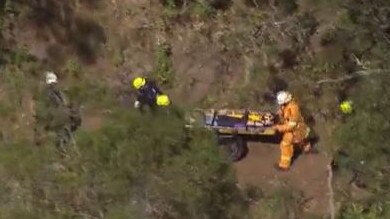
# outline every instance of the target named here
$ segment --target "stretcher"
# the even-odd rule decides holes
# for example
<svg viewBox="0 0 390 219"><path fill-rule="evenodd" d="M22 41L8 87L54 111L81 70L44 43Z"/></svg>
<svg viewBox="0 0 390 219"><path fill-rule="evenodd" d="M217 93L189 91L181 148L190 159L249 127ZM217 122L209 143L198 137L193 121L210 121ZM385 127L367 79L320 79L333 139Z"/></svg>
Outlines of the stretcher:
<svg viewBox="0 0 390 219"><path fill-rule="evenodd" d="M274 113L256 110L244 110L240 109L236 110L222 109L217 110L215 109L194 110L190 115L187 115L187 120L190 124L186 127L203 127L215 131L218 137L218 141L220 145L224 146L230 159L234 161L238 161L244 157L248 150L246 144L247 140L244 136L271 136L277 133L271 128L276 122L277 117L273 114Z"/></svg>
<svg viewBox="0 0 390 219"><path fill-rule="evenodd" d="M200 111L200 119L195 117L191 117L190 120L193 123L197 122L199 127L199 125L209 129L215 130L218 134L229 135L274 135L275 131L271 128L276 122L276 118L274 114L270 112L266 112L257 110L248 110L240 109L236 110L222 109L218 110L214 109L205 109L203 110L197 110L198 114Z"/></svg>

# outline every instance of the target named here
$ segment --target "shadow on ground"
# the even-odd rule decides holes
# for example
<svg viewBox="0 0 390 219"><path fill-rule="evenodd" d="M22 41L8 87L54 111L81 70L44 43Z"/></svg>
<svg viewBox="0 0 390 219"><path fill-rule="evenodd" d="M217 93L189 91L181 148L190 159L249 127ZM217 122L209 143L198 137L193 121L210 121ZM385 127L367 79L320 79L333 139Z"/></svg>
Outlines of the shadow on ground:
<svg viewBox="0 0 390 219"><path fill-rule="evenodd" d="M218 144L224 148L231 160L235 161L239 161L245 158L248 154L248 144L268 144L279 145L282 139L282 134L273 135L269 136L265 135L261 136L243 136L239 135L235 136L229 135L218 135ZM316 143L317 143L319 139L317 135L312 135L314 136L309 137L309 141L310 141L313 147L311 154L319 153L316 147ZM294 145L294 154L292 160L292 164L304 153L298 145Z"/></svg>
<svg viewBox="0 0 390 219"><path fill-rule="evenodd" d="M266 194L271 194L282 187L290 188L302 192L305 200L307 200L305 213L316 215L324 215L328 208L328 200L326 195L328 191L326 186L327 178L327 171L326 167L329 162L328 158L323 153L315 154L303 155L296 159L289 172L278 172L273 165L278 163L280 156L279 144L273 140L269 141L262 141L249 141L247 155L239 161L234 163L234 167L236 171L236 176L241 187L254 186L259 186Z"/></svg>

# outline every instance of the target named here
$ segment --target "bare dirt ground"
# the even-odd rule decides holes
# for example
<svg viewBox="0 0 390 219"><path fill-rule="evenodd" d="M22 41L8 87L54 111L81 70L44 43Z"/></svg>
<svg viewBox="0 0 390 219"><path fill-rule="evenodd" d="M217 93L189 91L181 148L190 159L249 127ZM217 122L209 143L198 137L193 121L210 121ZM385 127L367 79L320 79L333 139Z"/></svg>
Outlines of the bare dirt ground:
<svg viewBox="0 0 390 219"><path fill-rule="evenodd" d="M327 169L326 170L329 160L324 153L304 155L300 155L294 162L289 172L279 172L273 166L278 162L280 152L278 144L266 142L248 142L248 152L246 157L234 164L239 185L243 187L250 186L259 186L265 194L270 193L282 187L290 188L302 192L304 200L304 212L313 215L325 215L328 210L328 206Z"/></svg>

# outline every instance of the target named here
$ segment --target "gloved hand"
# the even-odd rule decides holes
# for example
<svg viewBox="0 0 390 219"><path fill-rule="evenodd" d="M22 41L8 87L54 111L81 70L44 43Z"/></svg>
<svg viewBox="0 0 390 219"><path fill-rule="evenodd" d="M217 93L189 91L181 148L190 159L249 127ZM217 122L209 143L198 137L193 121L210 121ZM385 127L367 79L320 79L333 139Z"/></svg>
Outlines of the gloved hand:
<svg viewBox="0 0 390 219"><path fill-rule="evenodd" d="M273 130L278 132L279 130L279 126L278 125L274 125L270 128L272 129L273 129Z"/></svg>
<svg viewBox="0 0 390 219"><path fill-rule="evenodd" d="M139 101L135 101L134 104L134 108L139 108L140 106L140 102Z"/></svg>

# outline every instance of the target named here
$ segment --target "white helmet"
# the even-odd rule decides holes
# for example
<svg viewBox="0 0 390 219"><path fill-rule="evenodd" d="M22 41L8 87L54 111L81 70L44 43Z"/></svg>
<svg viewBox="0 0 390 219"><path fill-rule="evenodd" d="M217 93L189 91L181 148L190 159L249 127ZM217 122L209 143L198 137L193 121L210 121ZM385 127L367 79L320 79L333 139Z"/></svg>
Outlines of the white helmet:
<svg viewBox="0 0 390 219"><path fill-rule="evenodd" d="M286 91L279 91L277 94L277 102L280 106L281 105L285 104L292 100L292 94Z"/></svg>
<svg viewBox="0 0 390 219"><path fill-rule="evenodd" d="M57 83L58 81L57 75L53 72L52 71L48 71L47 73L46 71L46 84L50 84Z"/></svg>

